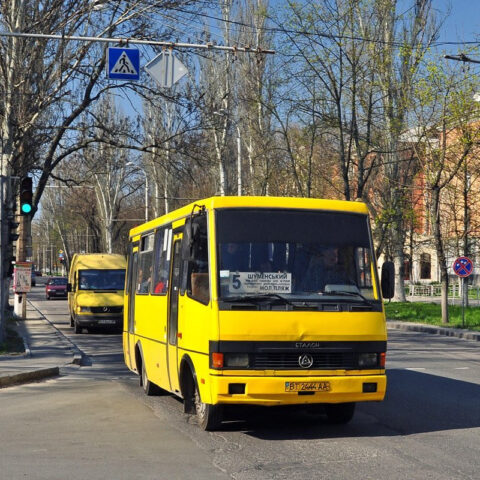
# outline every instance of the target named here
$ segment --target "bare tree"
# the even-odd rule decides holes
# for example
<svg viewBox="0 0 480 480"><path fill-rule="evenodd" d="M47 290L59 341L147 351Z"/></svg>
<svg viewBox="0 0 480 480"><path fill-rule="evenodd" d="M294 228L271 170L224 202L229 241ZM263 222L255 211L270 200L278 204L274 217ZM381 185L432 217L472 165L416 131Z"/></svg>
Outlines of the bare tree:
<svg viewBox="0 0 480 480"><path fill-rule="evenodd" d="M434 62L428 70L429 74L423 82L419 82L416 91L418 101L417 116L419 125L425 126L416 151L424 175L426 190L430 198L430 215L435 246L441 274L442 292L442 321L448 324L448 284L447 245L455 230L451 217L446 214L445 202L451 199L452 188L458 183L458 175L468 167L468 162L475 153L477 144L480 140L480 124L478 120L478 105L473 99L478 89L478 81L466 72L455 71L455 75L445 66ZM468 234L469 214L466 210L463 217L466 238ZM456 193L457 198L465 195L465 189L462 193L457 188Z"/></svg>

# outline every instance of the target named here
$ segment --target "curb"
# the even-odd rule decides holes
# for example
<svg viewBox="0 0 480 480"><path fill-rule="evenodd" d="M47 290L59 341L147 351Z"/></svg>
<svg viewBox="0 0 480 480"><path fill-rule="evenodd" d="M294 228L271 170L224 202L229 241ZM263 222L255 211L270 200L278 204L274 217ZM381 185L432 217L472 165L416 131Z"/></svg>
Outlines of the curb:
<svg viewBox="0 0 480 480"><path fill-rule="evenodd" d="M480 342L480 332L476 332L465 329L441 327L430 325L415 323L403 322L387 320L387 327L398 329L398 330L418 332L453 337Z"/></svg>
<svg viewBox="0 0 480 480"><path fill-rule="evenodd" d="M0 388L27 383L33 381L47 378L55 376L59 376L60 372L59 367L50 367L52 368L47 368L26 372L16 374L6 375L0 378Z"/></svg>

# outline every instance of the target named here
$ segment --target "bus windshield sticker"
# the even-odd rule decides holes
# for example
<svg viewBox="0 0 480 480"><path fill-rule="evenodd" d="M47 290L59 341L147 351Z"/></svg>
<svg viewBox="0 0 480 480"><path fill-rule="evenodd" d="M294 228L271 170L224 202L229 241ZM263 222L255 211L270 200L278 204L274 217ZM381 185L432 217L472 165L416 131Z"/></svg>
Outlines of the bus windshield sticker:
<svg viewBox="0 0 480 480"><path fill-rule="evenodd" d="M229 293L252 293L256 294L261 293L291 293L292 289L292 277L291 273L275 272L270 273L252 272L234 272L230 271L229 280Z"/></svg>
<svg viewBox="0 0 480 480"><path fill-rule="evenodd" d="M169 233L170 230L168 228L165 233L164 231L163 244L163 251L165 252L167 249Z"/></svg>
<svg viewBox="0 0 480 480"><path fill-rule="evenodd" d="M171 247L172 233L172 229L169 229L168 232L168 242L167 247L168 245L167 256L167 261L170 261L171 255Z"/></svg>

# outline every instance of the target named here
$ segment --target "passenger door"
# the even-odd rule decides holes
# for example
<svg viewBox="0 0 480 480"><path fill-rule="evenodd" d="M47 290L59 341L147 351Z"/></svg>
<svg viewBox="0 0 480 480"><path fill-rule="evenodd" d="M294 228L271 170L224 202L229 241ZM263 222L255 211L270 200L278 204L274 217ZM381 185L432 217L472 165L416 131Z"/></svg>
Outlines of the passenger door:
<svg viewBox="0 0 480 480"><path fill-rule="evenodd" d="M135 363L135 297L136 283L138 264L138 251L136 250L132 252L130 260L131 262L129 266L127 291L128 299L127 321L126 344L127 348L126 357L127 355L130 367L136 366Z"/></svg>
<svg viewBox="0 0 480 480"><path fill-rule="evenodd" d="M169 372L170 390L175 392L179 392L178 359L178 320L179 296L181 280L181 268L182 264L181 253L181 239L179 235L174 237L172 266L171 273L169 307L168 317L167 348L168 372Z"/></svg>

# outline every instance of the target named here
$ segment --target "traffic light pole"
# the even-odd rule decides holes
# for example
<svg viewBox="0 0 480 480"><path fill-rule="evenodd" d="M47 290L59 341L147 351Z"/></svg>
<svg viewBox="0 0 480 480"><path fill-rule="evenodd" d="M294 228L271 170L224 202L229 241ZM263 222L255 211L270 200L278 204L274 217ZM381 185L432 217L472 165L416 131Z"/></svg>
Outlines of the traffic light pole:
<svg viewBox="0 0 480 480"><path fill-rule="evenodd" d="M27 261L27 257L31 257L31 217L33 192L32 191L32 178L27 176L26 176L21 179L19 187L19 214L20 224L19 237L17 243L17 247L16 258L17 262L23 262ZM14 298L14 313L19 317L26 319L26 303L27 295L25 291L21 293L15 293Z"/></svg>
<svg viewBox="0 0 480 480"><path fill-rule="evenodd" d="M30 239L31 217L26 215L20 215L19 236L17 241L16 262L23 262L27 261L28 240ZM14 314L25 320L26 316L27 293L15 293L14 298Z"/></svg>
<svg viewBox="0 0 480 480"><path fill-rule="evenodd" d="M5 303L6 295L5 291L6 283L4 265L6 250L6 228L5 223L6 212L4 199L5 195L4 189L5 185L5 177L0 174L0 344L4 342L6 338L6 307Z"/></svg>

